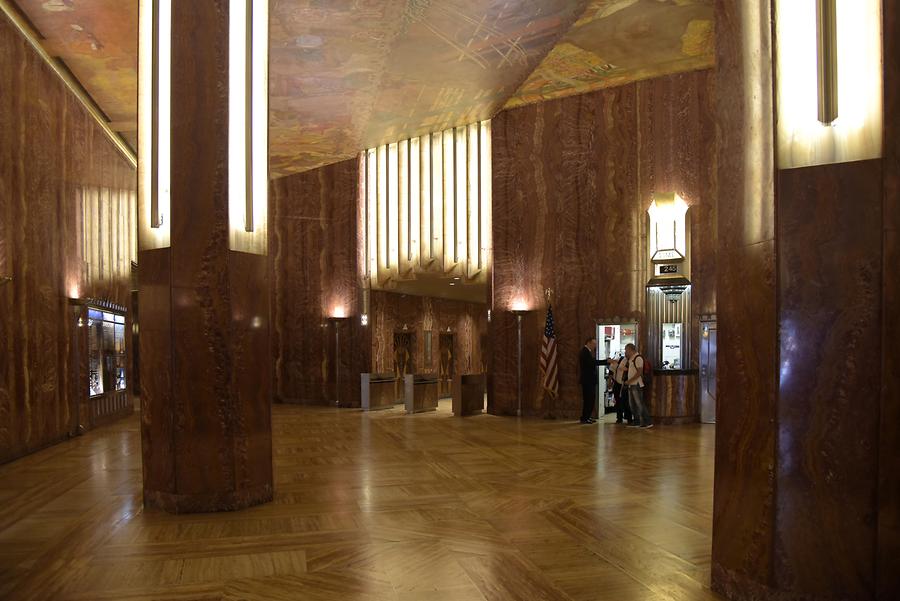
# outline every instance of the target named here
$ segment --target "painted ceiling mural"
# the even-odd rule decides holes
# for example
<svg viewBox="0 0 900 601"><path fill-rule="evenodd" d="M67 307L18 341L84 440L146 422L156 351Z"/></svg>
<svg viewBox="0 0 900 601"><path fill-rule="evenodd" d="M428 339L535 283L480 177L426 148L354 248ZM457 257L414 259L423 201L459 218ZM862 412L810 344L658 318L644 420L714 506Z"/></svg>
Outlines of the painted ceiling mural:
<svg viewBox="0 0 900 601"><path fill-rule="evenodd" d="M592 0L584 14L562 38L505 106L510 107L562 97L673 73L712 67L714 63L714 15L712 0Z"/></svg>
<svg viewBox="0 0 900 601"><path fill-rule="evenodd" d="M282 175L353 156L361 149L486 118L500 109L561 36L582 15L588 0L273 0L271 18L271 151L273 172Z"/></svg>
<svg viewBox="0 0 900 601"><path fill-rule="evenodd" d="M132 148L136 148L137 131L138 37L138 0L16 0L16 4L44 39L43 45L50 54L61 59L110 120L112 128L119 131Z"/></svg>
<svg viewBox="0 0 900 601"><path fill-rule="evenodd" d="M491 117L504 106L516 106L674 72L708 67L713 64L712 0L271 0L270 132L272 176L276 177L349 158L365 148ZM138 0L15 0L43 37L48 50L63 60L128 142L136 147Z"/></svg>

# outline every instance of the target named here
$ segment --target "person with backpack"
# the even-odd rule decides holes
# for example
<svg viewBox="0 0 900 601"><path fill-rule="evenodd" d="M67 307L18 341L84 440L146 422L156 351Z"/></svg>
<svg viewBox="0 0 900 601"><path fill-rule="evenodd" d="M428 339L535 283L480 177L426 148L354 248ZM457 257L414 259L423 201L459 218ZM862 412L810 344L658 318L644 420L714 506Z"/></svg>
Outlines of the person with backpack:
<svg viewBox="0 0 900 601"><path fill-rule="evenodd" d="M649 411L649 398L645 398L645 377L648 382L652 376L651 364L638 353L635 344L628 343L625 348L625 353L627 361L627 372L625 383L627 387L633 418L635 422L628 427L652 428L653 424Z"/></svg>
<svg viewBox="0 0 900 601"><path fill-rule="evenodd" d="M631 424L633 420L628 397L627 389L624 384L625 375L627 366L627 360L623 355L611 361L609 368L612 373L612 388L616 411L616 424L624 423Z"/></svg>

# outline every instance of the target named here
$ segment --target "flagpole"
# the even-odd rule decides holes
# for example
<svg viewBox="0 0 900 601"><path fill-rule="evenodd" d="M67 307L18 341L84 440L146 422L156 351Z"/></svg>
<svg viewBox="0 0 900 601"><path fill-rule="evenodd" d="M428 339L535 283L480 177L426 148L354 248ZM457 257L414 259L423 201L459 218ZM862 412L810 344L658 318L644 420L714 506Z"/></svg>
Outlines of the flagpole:
<svg viewBox="0 0 900 601"><path fill-rule="evenodd" d="M522 365L523 343L522 327L523 317L526 312L525 310L513 310L512 312L516 315L517 321L517 416L522 417Z"/></svg>
<svg viewBox="0 0 900 601"><path fill-rule="evenodd" d="M523 350L522 327L522 321L523 317L522 313L517 313L518 346L517 385L517 416L521 418L522 412L522 356Z"/></svg>
<svg viewBox="0 0 900 601"><path fill-rule="evenodd" d="M555 397L552 393L550 396L549 403L550 407L548 408L547 417L549 419L555 419ZM547 303L548 309L548 312L552 306L553 289L548 288L544 292Z"/></svg>

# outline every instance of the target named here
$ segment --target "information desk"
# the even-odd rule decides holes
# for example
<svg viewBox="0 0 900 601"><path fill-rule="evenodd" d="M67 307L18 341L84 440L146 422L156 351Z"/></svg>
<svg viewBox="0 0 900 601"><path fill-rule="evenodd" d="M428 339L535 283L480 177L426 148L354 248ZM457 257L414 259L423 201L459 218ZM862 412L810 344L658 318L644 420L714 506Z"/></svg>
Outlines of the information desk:
<svg viewBox="0 0 900 601"><path fill-rule="evenodd" d="M397 398L397 383L398 379L394 373L361 373L361 405L364 410L374 410L390 408L397 404L402 402L403 398Z"/></svg>
<svg viewBox="0 0 900 601"><path fill-rule="evenodd" d="M406 375L404 379L404 396L405 406L407 413L416 413L436 410L438 406L439 390L439 380L436 374L418 374L414 375Z"/></svg>
<svg viewBox="0 0 900 601"><path fill-rule="evenodd" d="M486 374L468 374L462 375L458 374L453 377L452 390L452 408L454 415L458 417L481 414L484 409L484 399L486 388Z"/></svg>
<svg viewBox="0 0 900 601"><path fill-rule="evenodd" d="M694 369L682 370L658 370L654 370L650 396L650 413L655 423L662 424L677 424L696 423L700 421L700 416L698 378L698 370Z"/></svg>

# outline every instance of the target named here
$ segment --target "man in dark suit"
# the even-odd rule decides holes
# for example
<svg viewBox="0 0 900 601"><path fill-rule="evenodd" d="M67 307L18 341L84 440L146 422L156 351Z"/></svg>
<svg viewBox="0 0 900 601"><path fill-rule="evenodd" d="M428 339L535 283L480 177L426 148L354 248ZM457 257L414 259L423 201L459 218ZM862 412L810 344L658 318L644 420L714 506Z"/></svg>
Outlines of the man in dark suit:
<svg viewBox="0 0 900 601"><path fill-rule="evenodd" d="M580 423L585 424L591 424L595 423L592 416L596 400L596 395L599 379L597 367L610 364L608 359L596 360L597 339L589 336L579 354L579 370L583 399L583 405Z"/></svg>

